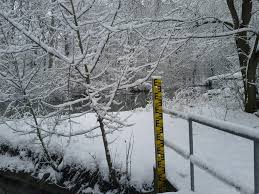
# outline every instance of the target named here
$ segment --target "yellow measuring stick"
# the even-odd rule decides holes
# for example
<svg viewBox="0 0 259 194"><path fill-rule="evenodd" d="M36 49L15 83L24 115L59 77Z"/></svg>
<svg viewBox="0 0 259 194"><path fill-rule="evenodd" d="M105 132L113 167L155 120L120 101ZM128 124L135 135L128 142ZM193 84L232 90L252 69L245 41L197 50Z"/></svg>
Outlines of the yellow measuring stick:
<svg viewBox="0 0 259 194"><path fill-rule="evenodd" d="M163 122L162 97L161 84L162 83L161 78L162 77L152 77L152 81L153 101L153 105L154 125L155 147L156 170L155 173L155 192L158 193L162 193L166 191L166 183L165 168L165 164L164 143Z"/></svg>

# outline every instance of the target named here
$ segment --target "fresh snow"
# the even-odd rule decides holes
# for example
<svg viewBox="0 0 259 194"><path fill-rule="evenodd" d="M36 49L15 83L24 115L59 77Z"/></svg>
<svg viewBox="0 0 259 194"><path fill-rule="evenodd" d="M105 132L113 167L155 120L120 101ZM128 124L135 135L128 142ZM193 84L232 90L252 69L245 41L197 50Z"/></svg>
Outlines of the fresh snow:
<svg viewBox="0 0 259 194"><path fill-rule="evenodd" d="M195 114L191 114L193 113L186 114L176 111L171 111L167 109L165 109L165 113L177 116L186 120L190 120L195 122L197 123L204 124L208 126L214 127L222 131L236 135L242 137L249 139L253 141L255 140L259 140L259 131L255 129L242 125L234 124L236 123L226 121L222 122L222 120L216 119L211 119L210 117L202 116Z"/></svg>
<svg viewBox="0 0 259 194"><path fill-rule="evenodd" d="M194 155L223 172L226 176L236 180L249 189L253 189L253 143L248 140L222 132L194 123ZM132 114L128 121L130 123L135 123L135 125L121 129L109 135L110 148L113 160L117 168L125 169L126 153L126 149L131 138L134 140L133 150L131 160L131 182L139 188L144 184L151 184L153 177L154 153L154 142L153 117L152 108L149 107L144 109L139 109L132 111L119 113L121 117L125 118ZM94 167L98 165L104 174L107 174L107 167L102 140L100 136L96 137L99 132L97 128L97 131L87 135L75 136L70 139L63 137L52 137L52 143L49 145L52 150L63 150L65 154L65 164L75 162L88 167ZM189 162L177 154L169 148L166 148L166 171L168 179L175 184L180 189L179 193L183 193L187 194L190 189L189 166ZM188 150L188 124L185 120L164 114L164 120L165 136L167 140L178 146L183 150ZM214 178L199 168L195 167L195 187L197 193L221 194L225 194L239 193L234 189L224 184ZM96 115L89 113L73 119L73 123L64 122L59 126L59 130L68 131L71 123L73 133L83 130L92 126L96 126ZM28 142L31 138L14 133L6 125L0 125L0 132L1 140L5 139L15 146L29 146L38 151L38 145L29 143ZM238 111L228 111L226 118L228 121L245 125L248 127L259 129L259 120L256 116ZM210 118L223 119L225 116L225 111L220 108L209 109L207 108L199 109L189 109L194 113L204 115ZM13 128L22 129L26 129L27 125L21 121L16 124L9 123ZM0 167L9 166L5 159L0 159ZM24 166L18 164L16 166ZM96 138L89 138L92 136ZM17 158L17 162L20 162Z"/></svg>
<svg viewBox="0 0 259 194"><path fill-rule="evenodd" d="M12 157L7 154L3 155L0 155L0 167L1 169L6 168L12 172L22 172L20 171L27 172L32 172L34 168L34 167L33 163L29 161L25 161L23 160L18 156Z"/></svg>
<svg viewBox="0 0 259 194"><path fill-rule="evenodd" d="M220 80L229 79L240 79L240 80L242 79L242 75L241 72L238 72L234 73L230 73L224 74L213 76L208 78L205 82L212 81Z"/></svg>

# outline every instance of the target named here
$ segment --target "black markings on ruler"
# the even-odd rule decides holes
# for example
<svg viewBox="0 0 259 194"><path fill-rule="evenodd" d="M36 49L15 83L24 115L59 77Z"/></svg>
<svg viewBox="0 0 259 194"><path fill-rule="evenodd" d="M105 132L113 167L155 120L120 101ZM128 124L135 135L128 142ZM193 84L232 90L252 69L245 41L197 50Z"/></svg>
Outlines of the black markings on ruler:
<svg viewBox="0 0 259 194"><path fill-rule="evenodd" d="M165 164L164 145L163 124L162 102L161 80L159 79L153 79L153 93L154 113L154 118L155 142L156 162L156 175L155 180L157 181L155 185L156 192L160 193L165 192L165 184L166 180L165 171Z"/></svg>

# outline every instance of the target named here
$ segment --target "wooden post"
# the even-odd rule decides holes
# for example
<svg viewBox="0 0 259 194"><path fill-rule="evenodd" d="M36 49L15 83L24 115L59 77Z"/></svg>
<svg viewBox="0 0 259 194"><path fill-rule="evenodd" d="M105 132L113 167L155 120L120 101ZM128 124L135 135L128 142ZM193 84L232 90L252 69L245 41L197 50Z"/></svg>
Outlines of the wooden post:
<svg viewBox="0 0 259 194"><path fill-rule="evenodd" d="M162 100L162 95L161 84L162 82L160 77L152 77L152 81L153 101L153 106L154 126L155 147L155 154L156 164L154 176L155 184L155 193L162 193L166 191L166 185L165 164L164 143L163 123L163 119Z"/></svg>

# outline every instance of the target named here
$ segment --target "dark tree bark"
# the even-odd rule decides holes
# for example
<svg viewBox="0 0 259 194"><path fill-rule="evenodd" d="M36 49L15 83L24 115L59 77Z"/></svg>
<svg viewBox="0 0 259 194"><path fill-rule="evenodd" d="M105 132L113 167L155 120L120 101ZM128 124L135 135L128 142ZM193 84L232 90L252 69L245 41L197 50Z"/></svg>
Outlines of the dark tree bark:
<svg viewBox="0 0 259 194"><path fill-rule="evenodd" d="M257 110L256 103L256 87L255 83L256 79L256 70L258 62L257 57L257 52L256 52L258 44L258 37L256 38L255 43L252 49L249 42L248 33L246 32L242 32L235 35L235 39L238 55L242 76L244 87L244 97L245 97L244 101L245 111L249 113L253 113ZM234 30L248 27L251 20L252 12L252 0L243 0L242 2L241 15L239 19L239 17L233 0L227 0L227 4L233 21L234 26Z"/></svg>
<svg viewBox="0 0 259 194"><path fill-rule="evenodd" d="M53 14L54 14L53 10L51 10L50 24L49 31L49 43L51 47L54 47L54 36L53 38L55 31L54 29L53 29L55 25L55 22ZM54 59L54 55L50 53L49 52L48 68L52 68L53 67ZM51 0L52 4L53 3L57 0Z"/></svg>

